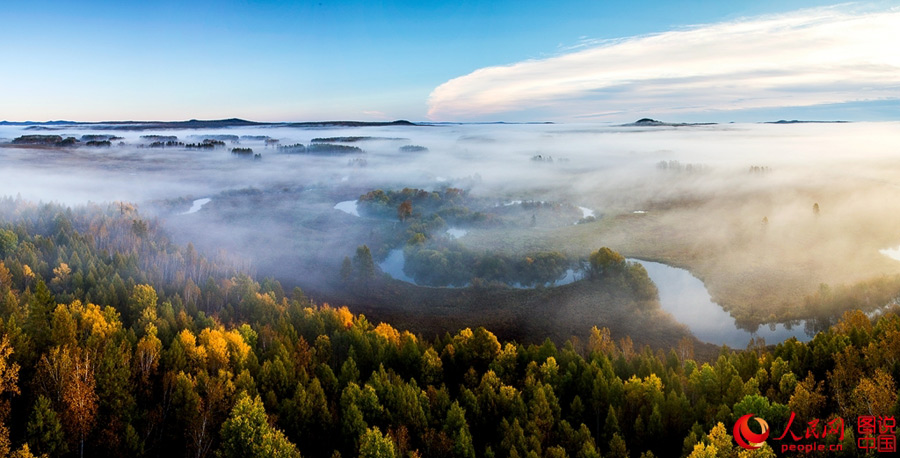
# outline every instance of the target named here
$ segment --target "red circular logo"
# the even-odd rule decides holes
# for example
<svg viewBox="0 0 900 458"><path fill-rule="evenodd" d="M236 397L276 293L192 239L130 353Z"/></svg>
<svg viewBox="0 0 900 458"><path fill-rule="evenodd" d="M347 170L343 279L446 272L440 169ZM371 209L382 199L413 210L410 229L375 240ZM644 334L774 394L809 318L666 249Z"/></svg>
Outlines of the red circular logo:
<svg viewBox="0 0 900 458"><path fill-rule="evenodd" d="M749 420L755 414L747 414L738 419L734 426L733 435L736 442L743 448L750 450L759 449L764 443L769 434L769 427L766 421L758 417L753 417L759 424L762 431L758 434L751 431L749 427Z"/></svg>

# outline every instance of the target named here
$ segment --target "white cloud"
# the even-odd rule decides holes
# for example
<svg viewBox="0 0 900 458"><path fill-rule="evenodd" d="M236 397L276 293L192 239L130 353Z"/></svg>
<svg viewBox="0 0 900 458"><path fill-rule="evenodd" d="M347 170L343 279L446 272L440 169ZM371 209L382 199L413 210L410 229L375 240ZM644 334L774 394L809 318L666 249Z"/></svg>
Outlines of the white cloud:
<svg viewBox="0 0 900 458"><path fill-rule="evenodd" d="M596 43L556 57L480 69L437 86L429 98L429 118L436 120L459 120L510 117L534 112L551 118L626 117L642 114L675 114L803 106L900 98L900 9L857 12L844 5L700 26L657 34Z"/></svg>

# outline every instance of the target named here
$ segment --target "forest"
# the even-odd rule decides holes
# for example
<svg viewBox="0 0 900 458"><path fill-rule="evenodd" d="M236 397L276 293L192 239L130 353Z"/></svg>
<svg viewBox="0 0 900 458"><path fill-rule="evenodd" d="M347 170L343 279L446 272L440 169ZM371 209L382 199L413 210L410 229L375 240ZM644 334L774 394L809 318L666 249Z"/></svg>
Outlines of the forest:
<svg viewBox="0 0 900 458"><path fill-rule="evenodd" d="M530 226L535 227L538 213L544 219L565 221L567 216L579 214L573 205L540 201L495 203L490 199L473 197L465 189L451 187L430 191L414 188L391 190L376 189L360 196L358 203L362 215L384 219L397 218L402 224L375 250L381 254L387 249L402 248L406 260L404 271L420 285L437 286L464 286L472 282L499 285L535 286L552 284L564 276L569 268L582 270L588 259L571 259L558 251L546 249L512 255L497 251L471 250L447 234L447 229L490 228L503 228L530 221Z"/></svg>
<svg viewBox="0 0 900 458"><path fill-rule="evenodd" d="M277 281L253 278L238 262L223 255L213 260L170 240L156 221L144 219L134 206L126 203L69 207L4 198L0 208L0 456L116 456L493 457L764 457L777 455L769 444L752 451L737 447L731 436L733 422L747 413L765 418L778 434L795 415L792 434L821 419L820 442L844 446L834 457L858 454L855 420L859 415L897 415L900 368L900 319L893 310L873 318L854 310L806 344L792 339L771 347L758 340L745 349L722 348L714 358L695 357L690 339L670 348L636 348L629 337L614 340L608 329L595 327L588 334L534 345L500 340L487 328L461 329L436 336L417 335L385 323L374 323L342 306L315 302L298 289L286 293ZM598 250L590 258L594 276L618 275L627 264L612 250ZM844 418L840 430L825 431L825 423Z"/></svg>

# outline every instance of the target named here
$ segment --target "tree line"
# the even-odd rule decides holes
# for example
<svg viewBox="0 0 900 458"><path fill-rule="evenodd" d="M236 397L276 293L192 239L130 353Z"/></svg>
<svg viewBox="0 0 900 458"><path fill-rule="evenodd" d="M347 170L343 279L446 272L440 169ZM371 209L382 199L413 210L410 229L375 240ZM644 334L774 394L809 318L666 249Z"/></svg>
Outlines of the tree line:
<svg viewBox="0 0 900 458"><path fill-rule="evenodd" d="M144 220L130 204L69 208L4 199L0 207L0 456L92 456L519 457L577 457L774 456L768 445L753 452L736 448L728 433L737 418L751 412L781 426L793 411L800 420L897 414L897 378L900 374L900 317L889 311L873 321L861 312L846 312L841 320L806 344L793 339L772 347L758 341L742 351L724 347L715 360L697 361L687 339L675 348L635 348L628 337L615 342L603 327L558 344L548 340L539 346L500 341L488 329L461 329L430 340L327 304L316 304L297 289L287 294L275 280L256 281L224 261L215 261L168 241L155 222ZM590 257L592 276L616 275L630 266L613 253L600 250ZM849 420L844 431L845 456L856 451L856 426Z"/></svg>

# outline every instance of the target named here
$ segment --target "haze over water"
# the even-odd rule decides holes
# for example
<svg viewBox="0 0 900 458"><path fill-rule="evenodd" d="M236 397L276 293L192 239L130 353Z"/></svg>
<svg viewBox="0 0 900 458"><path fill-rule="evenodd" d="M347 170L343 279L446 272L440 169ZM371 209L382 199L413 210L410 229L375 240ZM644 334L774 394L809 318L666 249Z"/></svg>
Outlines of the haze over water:
<svg viewBox="0 0 900 458"><path fill-rule="evenodd" d="M2 194L75 205L93 202L132 201L149 214L158 216L180 239L212 250L225 249L249 259L267 275L304 281L323 272L291 271L284 265L287 258L336 262L361 242L340 226L357 223L355 199L372 189L420 188L428 191L457 186L501 206L524 201L552 201L574 205L583 216L597 218L597 235L585 239L586 245L569 244L563 249L577 257L608 243L631 254L666 260L668 247L686 236L711 246L694 245L701 259L713 260L734 250L749 267L771 255L767 248L807 250L796 229L808 225L810 203L821 200L826 216L818 224L830 231L815 243L843 247L855 242L857 235L842 226L867 210L900 213L886 196L900 191L893 156L900 147L900 126L896 123L848 123L840 124L734 124L674 127L622 126L587 124L501 125L439 125L309 129L277 127L143 131L115 131L70 127L47 131L0 126L0 139L32 134L86 135L112 134L124 137L109 148L48 149L0 147ZM701 283L687 272L645 263L652 279L659 285L662 304L702 340L742 347L750 335L734 327L733 318L713 301ZM641 246L630 245L600 230L638 217L661 224L684 213L708 219L708 224L669 234ZM535 244L558 250L549 231L523 232L507 241L473 228L451 228L445 235L474 248L510 252ZM361 150L337 155L289 154L262 140L266 137L278 140L278 145L311 144L314 138L363 137L347 144ZM148 147L148 135L177 136L179 141L192 142L223 135L245 137L212 150ZM900 245L900 231L891 236L889 218L880 225L868 225L879 245L865 251L885 260L884 273L890 272L895 261L877 252ZM788 332L781 325L772 333L764 326L757 332L771 343L792 336L806 338L801 325ZM242 209L234 196L251 191L258 193L252 208ZM236 147L250 148L262 157L256 160L240 158L228 151ZM562 222L586 238L594 226L577 227L578 217ZM323 223L297 223L295 213ZM830 192L850 186L855 190L838 196ZM409 145L425 147L414 153L401 149ZM827 262L813 257L808 263Z"/></svg>

